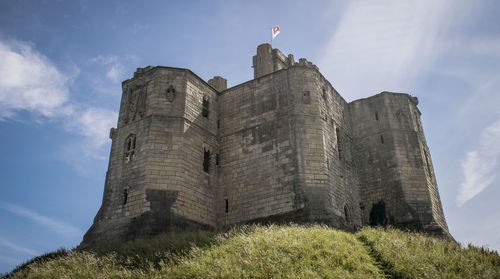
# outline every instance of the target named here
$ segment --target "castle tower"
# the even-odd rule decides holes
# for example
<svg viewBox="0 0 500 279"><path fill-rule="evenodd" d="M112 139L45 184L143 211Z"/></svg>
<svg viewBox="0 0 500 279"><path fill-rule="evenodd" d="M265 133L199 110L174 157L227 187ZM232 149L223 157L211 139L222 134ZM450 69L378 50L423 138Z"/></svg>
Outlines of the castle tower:
<svg viewBox="0 0 500 279"><path fill-rule="evenodd" d="M383 92L369 98L353 101L349 106L351 120L353 124L353 139L355 146L360 183L361 207L363 211L363 225L382 225L389 224L444 235L450 236L443 212L430 156L420 120L420 112L417 107L418 99L407 94Z"/></svg>
<svg viewBox="0 0 500 279"><path fill-rule="evenodd" d="M82 245L89 245L98 241L131 239L166 231L211 228L216 226L215 212L216 158L218 143L216 139L218 114L217 109L217 91L210 86L189 70L165 67L148 67L138 69L133 78L123 82L123 93L117 128L111 130L112 145L102 205L91 227L85 236Z"/></svg>
<svg viewBox="0 0 500 279"><path fill-rule="evenodd" d="M209 80L208 79L208 84L220 92L226 90L227 88L227 80L219 76L216 76Z"/></svg>
<svg viewBox="0 0 500 279"><path fill-rule="evenodd" d="M253 58L254 78L258 78L267 74L283 69L285 69L295 64L293 55L290 54L287 58L279 49L272 49L271 45L266 43L259 45L257 49L257 54Z"/></svg>

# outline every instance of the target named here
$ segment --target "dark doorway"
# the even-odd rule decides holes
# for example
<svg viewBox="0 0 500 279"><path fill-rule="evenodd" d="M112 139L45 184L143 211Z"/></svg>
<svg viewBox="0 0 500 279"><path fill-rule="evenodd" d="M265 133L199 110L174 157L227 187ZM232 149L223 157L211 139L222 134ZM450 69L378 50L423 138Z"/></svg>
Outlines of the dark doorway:
<svg viewBox="0 0 500 279"><path fill-rule="evenodd" d="M386 203L382 200L377 203L372 205L372 207L370 212L370 216L369 223L370 221L370 226L384 226L388 223L387 222L385 204Z"/></svg>

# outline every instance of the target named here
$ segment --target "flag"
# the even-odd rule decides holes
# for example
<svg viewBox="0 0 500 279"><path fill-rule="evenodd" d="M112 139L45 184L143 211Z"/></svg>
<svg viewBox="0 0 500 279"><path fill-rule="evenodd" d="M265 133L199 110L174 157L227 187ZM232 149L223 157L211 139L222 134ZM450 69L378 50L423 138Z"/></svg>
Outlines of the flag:
<svg viewBox="0 0 500 279"><path fill-rule="evenodd" d="M281 27L277 26L273 28L272 29L272 39L274 39L280 32L280 28Z"/></svg>

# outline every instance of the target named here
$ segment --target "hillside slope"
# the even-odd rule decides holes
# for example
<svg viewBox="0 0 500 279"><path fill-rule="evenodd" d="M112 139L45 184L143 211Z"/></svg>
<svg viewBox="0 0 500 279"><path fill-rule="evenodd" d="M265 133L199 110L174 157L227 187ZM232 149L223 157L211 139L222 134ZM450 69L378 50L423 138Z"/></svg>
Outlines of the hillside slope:
<svg viewBox="0 0 500 279"><path fill-rule="evenodd" d="M240 228L221 234L210 233L166 234L147 240L138 240L111 247L101 247L93 251L61 251L37 258L13 271L7 278L388 278L500 278L500 258L499 253L471 246L463 248L454 243L413 233L402 232L394 229L365 229L355 234L344 232L321 226L293 226L255 226Z"/></svg>

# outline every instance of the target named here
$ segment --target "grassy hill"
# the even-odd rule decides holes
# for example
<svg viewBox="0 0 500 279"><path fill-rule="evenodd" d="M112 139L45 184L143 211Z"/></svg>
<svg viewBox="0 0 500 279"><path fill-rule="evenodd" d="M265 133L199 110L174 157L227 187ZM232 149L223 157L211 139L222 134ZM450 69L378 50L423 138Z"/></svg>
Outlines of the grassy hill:
<svg viewBox="0 0 500 279"><path fill-rule="evenodd" d="M7 278L389 278L500 278L500 257L497 252L472 246L462 248L458 244L438 239L392 229L366 229L354 234L336 230L322 226L292 226L255 226L239 228L226 233L203 232L180 234L166 234L147 240L138 240L113 246L100 247L92 251L71 251L61 250L38 257L14 270Z"/></svg>

